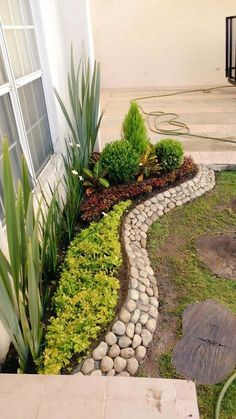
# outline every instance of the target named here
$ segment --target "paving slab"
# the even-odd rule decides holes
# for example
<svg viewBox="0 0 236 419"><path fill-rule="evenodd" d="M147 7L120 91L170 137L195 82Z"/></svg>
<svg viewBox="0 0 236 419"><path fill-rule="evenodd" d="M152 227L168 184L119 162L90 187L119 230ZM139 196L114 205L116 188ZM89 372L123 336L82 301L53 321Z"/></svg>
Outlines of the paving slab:
<svg viewBox="0 0 236 419"><path fill-rule="evenodd" d="M75 375L71 376L18 375L6 374L0 374L0 419L128 419L132 418L139 419L188 419L199 419L195 384L191 381L132 377L83 377Z"/></svg>
<svg viewBox="0 0 236 419"><path fill-rule="evenodd" d="M185 123L189 126L191 133L207 136L224 138L228 138L231 142L225 142L202 138L191 137L187 135L178 137L183 143L186 154L191 154L198 163L208 165L229 165L236 164L236 110L235 106L236 94L236 87L229 86L221 89L214 90L210 93L198 92L160 98L154 98L139 102L144 109L149 112L158 110L168 112L173 112L179 114L179 120ZM100 136L100 142L102 149L106 143L121 137L121 128L123 119L129 108L130 100L136 97L140 97L152 95L159 95L172 92L178 92L179 89L170 88L170 89L151 88L147 89L141 87L140 89L106 89L101 91L101 107L105 112L101 125ZM155 142L164 137L149 130L149 135L152 141Z"/></svg>

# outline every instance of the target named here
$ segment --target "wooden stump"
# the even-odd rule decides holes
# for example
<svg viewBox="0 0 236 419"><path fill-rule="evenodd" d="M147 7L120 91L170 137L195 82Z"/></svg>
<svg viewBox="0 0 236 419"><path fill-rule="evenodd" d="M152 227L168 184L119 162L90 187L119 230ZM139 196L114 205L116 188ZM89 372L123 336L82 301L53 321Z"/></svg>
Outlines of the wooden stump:
<svg viewBox="0 0 236 419"><path fill-rule="evenodd" d="M220 304L213 300L206 300L202 302L193 304L184 311L182 320L183 328L183 337L176 345L173 352L173 363L177 372L202 384L215 384L223 381L234 368L236 363L236 316Z"/></svg>
<svg viewBox="0 0 236 419"><path fill-rule="evenodd" d="M206 235L199 237L196 242L196 247L201 260L204 262L213 273L220 277L232 279L236 279L236 231L217 235L216 236Z"/></svg>

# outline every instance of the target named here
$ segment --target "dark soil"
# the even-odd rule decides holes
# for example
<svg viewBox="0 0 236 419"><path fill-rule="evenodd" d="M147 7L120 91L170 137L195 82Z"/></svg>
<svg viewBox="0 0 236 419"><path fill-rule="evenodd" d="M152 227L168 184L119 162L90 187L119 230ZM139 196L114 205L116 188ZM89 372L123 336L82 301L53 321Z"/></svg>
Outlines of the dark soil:
<svg viewBox="0 0 236 419"><path fill-rule="evenodd" d="M0 373L11 374L16 374L19 367L18 358L18 356L13 344L11 344L4 364L0 369ZM32 359L30 359L28 363L28 368L25 372L25 373L30 374L36 374L37 372L36 368Z"/></svg>
<svg viewBox="0 0 236 419"><path fill-rule="evenodd" d="M13 345L11 344L6 358L5 362L0 371L2 373L6 373L13 374L17 373L17 368L18 370L19 366L17 358L17 353Z"/></svg>
<svg viewBox="0 0 236 419"><path fill-rule="evenodd" d="M236 212L236 198L235 198L231 201L230 205L233 212Z"/></svg>
<svg viewBox="0 0 236 419"><path fill-rule="evenodd" d="M175 254L181 252L181 245L183 245L183 240L180 241L178 237L173 235L170 240L166 240L163 246L158 249L158 257L159 261L158 272L156 272L156 276L158 279L159 301L159 312L156 330L152 341L148 349L144 364L145 374L149 377L161 377L160 373L158 369L158 360L162 354L172 350L176 342L180 337L179 332L181 328L181 317L173 313L175 309L179 292L172 279L172 275L174 275L171 264L167 265L166 262L162 261L162 257L167 254Z"/></svg>
<svg viewBox="0 0 236 419"><path fill-rule="evenodd" d="M236 212L236 198L233 198L228 204L224 203L221 203L217 205L216 209L220 211L226 210L227 209L233 211L235 214Z"/></svg>
<svg viewBox="0 0 236 419"><path fill-rule="evenodd" d="M200 259L204 262L213 273L218 276L223 278L236 279L236 231L230 233L213 236L207 235L199 237L196 242L196 247L198 251Z"/></svg>

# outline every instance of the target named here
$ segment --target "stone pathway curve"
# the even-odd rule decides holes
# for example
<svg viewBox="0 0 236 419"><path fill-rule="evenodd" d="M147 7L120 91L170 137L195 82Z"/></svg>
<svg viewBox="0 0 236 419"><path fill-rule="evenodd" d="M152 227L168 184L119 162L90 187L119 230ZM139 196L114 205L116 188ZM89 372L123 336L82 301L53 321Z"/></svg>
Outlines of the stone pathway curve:
<svg viewBox="0 0 236 419"><path fill-rule="evenodd" d="M90 357L85 360L81 366L79 375L87 375L130 376L135 375L146 354L147 348L151 341L155 332L158 315L158 290L157 283L146 249L147 232L151 224L171 210L199 197L215 187L215 176L213 171L205 167L199 166L198 172L194 178L149 199L133 208L124 219L122 232L124 240L124 244L130 266L130 277L128 297L111 329L106 335L104 340L95 348Z"/></svg>

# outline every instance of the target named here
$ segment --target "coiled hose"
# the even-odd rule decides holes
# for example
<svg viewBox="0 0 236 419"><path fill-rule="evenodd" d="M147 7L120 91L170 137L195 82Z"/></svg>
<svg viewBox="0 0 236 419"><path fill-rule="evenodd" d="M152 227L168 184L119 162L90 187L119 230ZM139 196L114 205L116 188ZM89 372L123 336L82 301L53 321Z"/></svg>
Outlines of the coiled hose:
<svg viewBox="0 0 236 419"><path fill-rule="evenodd" d="M160 98L178 95L199 92L210 93L214 90L225 88L233 88L236 86L224 85L213 87L208 88L187 90L157 95L146 96L133 98L131 101L131 103L135 101L143 114L146 116L148 126L151 132L153 132L157 134L175 136L184 136L214 140L236 144L236 139L228 138L214 137L210 136L191 133L190 129L186 123L179 121L180 115L176 113L159 111L155 111L147 112L140 104L140 102L151 99ZM162 127L168 123L172 128L164 128ZM163 117L165 118L163 122ZM160 122L160 117L162 119Z"/></svg>

